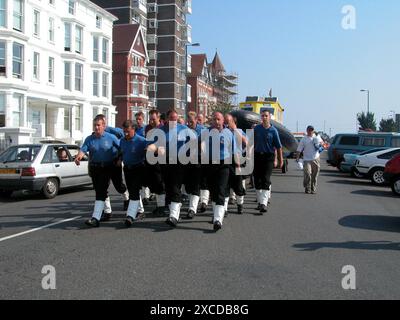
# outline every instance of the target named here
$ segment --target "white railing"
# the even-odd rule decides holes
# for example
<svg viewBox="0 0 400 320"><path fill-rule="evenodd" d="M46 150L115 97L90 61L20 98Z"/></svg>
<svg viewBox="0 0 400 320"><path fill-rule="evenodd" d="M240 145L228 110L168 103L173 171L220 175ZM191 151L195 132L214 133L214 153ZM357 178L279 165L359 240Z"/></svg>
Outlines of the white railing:
<svg viewBox="0 0 400 320"><path fill-rule="evenodd" d="M149 76L149 72L147 68L140 67L134 66L133 65L130 69L130 73L136 74L140 74L144 75Z"/></svg>

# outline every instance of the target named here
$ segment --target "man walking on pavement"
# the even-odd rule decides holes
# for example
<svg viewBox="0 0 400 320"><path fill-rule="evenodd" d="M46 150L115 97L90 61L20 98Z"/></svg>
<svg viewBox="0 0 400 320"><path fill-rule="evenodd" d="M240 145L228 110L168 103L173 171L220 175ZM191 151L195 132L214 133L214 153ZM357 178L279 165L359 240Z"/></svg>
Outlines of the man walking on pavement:
<svg viewBox="0 0 400 320"><path fill-rule="evenodd" d="M307 135L301 140L297 150L297 160L299 162L300 154L303 153L304 168L304 180L303 184L305 189L306 194L317 194L317 183L318 177L320 170L320 149L322 145L323 141L320 136L315 134L315 130L313 126L308 126L307 131Z"/></svg>
<svg viewBox="0 0 400 320"><path fill-rule="evenodd" d="M257 198L258 200L260 213L257 215L262 215L267 212L268 202L270 197L271 187L271 177L274 166L275 156L275 152L277 152L278 158L278 167L283 168L283 155L282 146L277 129L271 125L271 115L269 111L265 111L261 113L262 120L262 124L256 126L254 130L255 148L254 178Z"/></svg>

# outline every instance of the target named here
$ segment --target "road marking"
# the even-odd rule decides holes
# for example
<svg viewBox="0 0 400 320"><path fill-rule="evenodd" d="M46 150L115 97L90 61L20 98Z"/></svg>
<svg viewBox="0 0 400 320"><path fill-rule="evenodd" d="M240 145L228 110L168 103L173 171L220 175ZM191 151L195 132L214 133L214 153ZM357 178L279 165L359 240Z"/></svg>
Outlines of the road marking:
<svg viewBox="0 0 400 320"><path fill-rule="evenodd" d="M0 238L0 242L8 240L24 235L38 231L51 227L57 225L72 221L76 220L81 218L81 216L77 217L75 217L73 218L67 219L40 227L29 230L16 234L2 238Z"/></svg>

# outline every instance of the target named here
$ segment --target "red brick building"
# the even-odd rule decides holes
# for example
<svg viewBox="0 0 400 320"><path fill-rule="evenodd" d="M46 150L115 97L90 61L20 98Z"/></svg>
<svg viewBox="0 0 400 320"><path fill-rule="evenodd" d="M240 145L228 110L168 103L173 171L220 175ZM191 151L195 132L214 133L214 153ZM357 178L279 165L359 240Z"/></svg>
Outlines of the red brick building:
<svg viewBox="0 0 400 320"><path fill-rule="evenodd" d="M199 114L204 114L202 115L208 116L208 109L209 105L217 102L214 96L214 89L206 54L197 54L192 56L192 72L188 76L188 83L191 87L191 101L188 105L188 111L193 111Z"/></svg>
<svg viewBox="0 0 400 320"><path fill-rule="evenodd" d="M139 111L143 111L147 117L150 108L148 92L148 77L149 75L147 67L148 55L146 45L141 26L137 24L126 24L122 25L114 25L113 36L114 41L113 46L113 103L116 105L118 114L116 120L116 125L119 126L127 119L134 119L134 115Z"/></svg>

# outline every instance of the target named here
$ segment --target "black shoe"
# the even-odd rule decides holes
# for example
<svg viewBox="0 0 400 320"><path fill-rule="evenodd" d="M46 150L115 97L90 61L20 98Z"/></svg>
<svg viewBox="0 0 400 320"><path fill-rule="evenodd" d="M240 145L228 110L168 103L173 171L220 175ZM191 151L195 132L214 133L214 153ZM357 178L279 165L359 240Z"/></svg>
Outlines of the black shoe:
<svg viewBox="0 0 400 320"><path fill-rule="evenodd" d="M148 198L144 198L142 201L144 206L145 204L146 206L149 205L149 199Z"/></svg>
<svg viewBox="0 0 400 320"><path fill-rule="evenodd" d="M100 222L96 219L94 218L92 218L88 220L84 223L88 226L92 228L98 228L100 226Z"/></svg>
<svg viewBox="0 0 400 320"><path fill-rule="evenodd" d="M205 203L201 203L200 208L199 209L200 213L205 213L207 210L207 205Z"/></svg>
<svg viewBox="0 0 400 320"><path fill-rule="evenodd" d="M137 216L137 220L144 220L146 218L146 214L144 212L142 213L139 212Z"/></svg>
<svg viewBox="0 0 400 320"><path fill-rule="evenodd" d="M186 219L190 220L195 219L193 218L197 215L196 214L193 210L189 210L187 214Z"/></svg>
<svg viewBox="0 0 400 320"><path fill-rule="evenodd" d="M130 200L125 200L124 203L124 211L127 211L129 207Z"/></svg>
<svg viewBox="0 0 400 320"><path fill-rule="evenodd" d="M232 197L231 199L230 197L229 202L230 205L234 205L235 203L235 201Z"/></svg>
<svg viewBox="0 0 400 320"><path fill-rule="evenodd" d="M228 210L227 212L226 210L225 213L224 217L227 218L229 214Z"/></svg>
<svg viewBox="0 0 400 320"><path fill-rule="evenodd" d="M258 204L257 208L254 210L260 211L261 209L261 204Z"/></svg>
<svg viewBox="0 0 400 320"><path fill-rule="evenodd" d="M268 212L266 211L268 211L266 206L265 205L261 205L260 209L260 213L263 214Z"/></svg>
<svg viewBox="0 0 400 320"><path fill-rule="evenodd" d="M218 221L214 223L214 231L216 232L222 229L222 224Z"/></svg>
<svg viewBox="0 0 400 320"><path fill-rule="evenodd" d="M125 221L125 226L128 228L130 228L134 223L135 222L133 218L129 216L128 216L126 220Z"/></svg>
<svg viewBox="0 0 400 320"><path fill-rule="evenodd" d="M156 200L156 196L155 195L151 195L149 199L151 201L155 201Z"/></svg>
<svg viewBox="0 0 400 320"><path fill-rule="evenodd" d="M111 214L113 213L105 213L103 212L102 216L100 221L102 222L106 222L110 221L113 215Z"/></svg>
<svg viewBox="0 0 400 320"><path fill-rule="evenodd" d="M178 221L174 218L170 217L166 220L166 224L173 228L176 228L178 223Z"/></svg>
<svg viewBox="0 0 400 320"><path fill-rule="evenodd" d="M238 205L238 214L241 215L243 214L243 205Z"/></svg>

